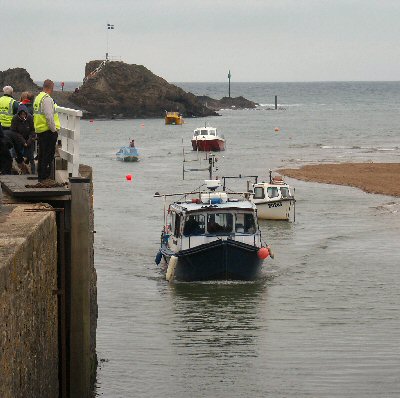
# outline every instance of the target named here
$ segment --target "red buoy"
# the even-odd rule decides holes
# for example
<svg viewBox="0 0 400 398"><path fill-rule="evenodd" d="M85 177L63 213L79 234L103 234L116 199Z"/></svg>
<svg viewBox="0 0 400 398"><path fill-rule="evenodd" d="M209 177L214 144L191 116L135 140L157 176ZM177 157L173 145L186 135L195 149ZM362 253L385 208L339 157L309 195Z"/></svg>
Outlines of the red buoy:
<svg viewBox="0 0 400 398"><path fill-rule="evenodd" d="M265 247L261 247L258 251L257 253L258 257L258 258L263 260L267 258L270 254L269 249Z"/></svg>
<svg viewBox="0 0 400 398"><path fill-rule="evenodd" d="M131 181L132 180L132 176L133 175L130 174L126 175L126 179L127 181Z"/></svg>

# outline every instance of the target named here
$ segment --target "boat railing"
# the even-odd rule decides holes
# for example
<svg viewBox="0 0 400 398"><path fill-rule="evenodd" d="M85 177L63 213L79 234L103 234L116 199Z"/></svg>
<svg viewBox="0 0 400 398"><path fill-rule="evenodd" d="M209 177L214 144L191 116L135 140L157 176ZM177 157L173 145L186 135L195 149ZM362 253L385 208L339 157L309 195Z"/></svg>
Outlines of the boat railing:
<svg viewBox="0 0 400 398"><path fill-rule="evenodd" d="M82 111L63 107L57 107L57 112L59 116L61 127L59 131L59 140L61 141L61 145L58 149L59 156L67 163L68 177L79 177L80 147L80 122L82 115Z"/></svg>

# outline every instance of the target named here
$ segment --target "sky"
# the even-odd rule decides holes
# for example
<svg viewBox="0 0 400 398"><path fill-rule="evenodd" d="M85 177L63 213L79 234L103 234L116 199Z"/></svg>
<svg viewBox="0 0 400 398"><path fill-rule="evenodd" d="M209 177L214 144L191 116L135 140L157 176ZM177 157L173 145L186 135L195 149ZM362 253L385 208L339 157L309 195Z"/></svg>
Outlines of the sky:
<svg viewBox="0 0 400 398"><path fill-rule="evenodd" d="M35 82L49 78L56 81L82 81L86 62L105 58L108 37L109 54L113 59L145 66L153 72L171 82L226 82L229 69L235 82L346 81L397 81L400 75L400 0L138 0L79 0L59 1L39 0L14 3L7 0L0 0L1 22L0 71L15 67L25 67ZM115 30L106 30L107 23L114 24Z"/></svg>

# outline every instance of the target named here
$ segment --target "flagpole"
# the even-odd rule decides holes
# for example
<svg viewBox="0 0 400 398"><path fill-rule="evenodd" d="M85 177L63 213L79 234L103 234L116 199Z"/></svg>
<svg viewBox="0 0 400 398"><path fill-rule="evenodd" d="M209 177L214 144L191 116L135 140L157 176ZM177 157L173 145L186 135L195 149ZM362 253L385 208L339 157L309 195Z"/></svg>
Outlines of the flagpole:
<svg viewBox="0 0 400 398"><path fill-rule="evenodd" d="M108 60L109 44L109 25L107 22L107 43L106 56L106 60Z"/></svg>

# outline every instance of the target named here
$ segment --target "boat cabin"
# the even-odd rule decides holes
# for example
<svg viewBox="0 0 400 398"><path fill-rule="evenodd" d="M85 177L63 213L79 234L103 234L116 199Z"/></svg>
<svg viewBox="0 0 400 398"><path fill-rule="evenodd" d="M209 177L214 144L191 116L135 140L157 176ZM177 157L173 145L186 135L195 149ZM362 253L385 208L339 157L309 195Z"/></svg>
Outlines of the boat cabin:
<svg viewBox="0 0 400 398"><path fill-rule="evenodd" d="M258 183L253 185L253 193L254 191L253 199L258 200L263 199L268 200L289 199L294 198L290 188L287 184L278 184L262 183Z"/></svg>
<svg viewBox="0 0 400 398"><path fill-rule="evenodd" d="M190 248L217 240L223 240L230 239L253 245L260 245L261 238L256 217L255 207L250 201L241 201L236 199L228 200L225 192L216 192L208 194L202 194L200 199L184 202L176 202L170 206L169 219L167 222L167 229L169 233L168 240L168 246L173 250L182 250Z"/></svg>
<svg viewBox="0 0 400 398"><path fill-rule="evenodd" d="M195 130L194 131L194 137L201 136L199 135L205 136L209 135L210 136L217 136L217 130L218 129L209 127L205 127L203 128L199 128Z"/></svg>

